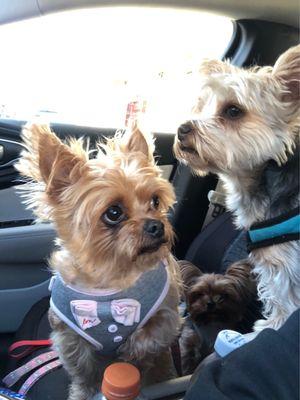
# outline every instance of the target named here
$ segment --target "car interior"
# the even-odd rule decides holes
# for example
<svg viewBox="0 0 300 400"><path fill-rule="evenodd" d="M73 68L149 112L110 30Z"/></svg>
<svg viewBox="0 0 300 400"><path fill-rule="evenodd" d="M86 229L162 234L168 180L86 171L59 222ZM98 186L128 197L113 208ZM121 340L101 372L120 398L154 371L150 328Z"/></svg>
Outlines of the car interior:
<svg viewBox="0 0 300 400"><path fill-rule="evenodd" d="M49 299L48 287L51 274L47 267L47 260L55 245L55 227L50 223L34 223L34 214L23 204L18 190L23 183L14 166L23 147L21 136L22 128L27 121L23 118L7 116L0 111L0 378L17 365L8 358L8 347L17 339L24 339L24 319L34 318L34 326L32 332L27 332L28 336L43 339L50 331L45 312ZM278 1L268 0L252 2L232 0L221 0L217 1L201 0L144 1L60 0L34 0L23 2L15 0L1 0L0 26L34 18L40 18L60 12L90 8L133 6L141 8L146 14L149 7L173 8L179 12L187 9L224 16L232 21L233 33L227 47L223 49L222 59L229 59L232 64L240 67L272 65L281 53L299 42L298 17L299 13L297 0ZM216 176L210 175L201 178L193 175L187 167L177 162L172 150L175 131L167 132L154 131L157 162L162 168L164 175L174 186L176 194L176 205L169 216L176 235L176 240L173 251L177 259L190 261L206 272L217 272L224 271L229 248L241 234L234 226L230 213L226 212L223 205L209 200L209 193L215 190L218 182ZM57 121L54 114L51 118L51 126L60 138L75 137L83 137L88 140L91 148L95 147L97 142L113 136L118 126L87 126ZM29 393L29 399L67 399L67 376L56 370L45 384L41 381ZM178 385L177 393L167 394L163 392L156 398L165 399L182 399L189 379L182 386ZM11 92L18 97L18 87L14 87L14 77L11 76ZM2 64L9 58L11 54L2 54ZM0 88L1 105L5 103L5 98L1 98L1 86ZM203 40L210 41L209 37L204 38L198 37L199 41ZM242 252L236 258L242 258Z"/></svg>

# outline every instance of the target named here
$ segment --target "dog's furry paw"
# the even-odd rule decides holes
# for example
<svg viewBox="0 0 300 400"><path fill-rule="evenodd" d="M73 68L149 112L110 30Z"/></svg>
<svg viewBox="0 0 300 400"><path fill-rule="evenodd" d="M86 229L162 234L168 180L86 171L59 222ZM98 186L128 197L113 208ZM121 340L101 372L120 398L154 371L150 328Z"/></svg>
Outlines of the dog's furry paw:
<svg viewBox="0 0 300 400"><path fill-rule="evenodd" d="M74 382L70 385L69 395L67 400L92 400L92 399L96 393L95 391L92 391L85 387L81 384L76 384L78 383Z"/></svg>
<svg viewBox="0 0 300 400"><path fill-rule="evenodd" d="M194 329L185 324L182 331L179 341L181 356L181 361L182 371L183 375L187 375L192 374L198 365L204 357L202 350L202 346L203 342L201 337L196 333Z"/></svg>
<svg viewBox="0 0 300 400"><path fill-rule="evenodd" d="M267 328L273 329L277 330L278 329L284 324L288 317L288 316L274 318L262 319L258 320L255 322L254 329L255 332L259 332Z"/></svg>

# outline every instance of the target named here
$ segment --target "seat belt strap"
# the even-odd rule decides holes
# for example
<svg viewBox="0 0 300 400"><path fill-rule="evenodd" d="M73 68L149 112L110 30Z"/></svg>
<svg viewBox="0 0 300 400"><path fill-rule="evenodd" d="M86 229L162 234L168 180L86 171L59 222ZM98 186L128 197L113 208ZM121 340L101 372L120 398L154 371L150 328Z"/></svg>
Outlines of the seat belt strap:
<svg viewBox="0 0 300 400"><path fill-rule="evenodd" d="M217 217L223 214L226 210L226 206L225 202L226 198L224 191L223 186L220 180L219 180L216 186L215 190L213 190L209 191L208 196L209 204L208 209L202 228L202 230L211 222Z"/></svg>

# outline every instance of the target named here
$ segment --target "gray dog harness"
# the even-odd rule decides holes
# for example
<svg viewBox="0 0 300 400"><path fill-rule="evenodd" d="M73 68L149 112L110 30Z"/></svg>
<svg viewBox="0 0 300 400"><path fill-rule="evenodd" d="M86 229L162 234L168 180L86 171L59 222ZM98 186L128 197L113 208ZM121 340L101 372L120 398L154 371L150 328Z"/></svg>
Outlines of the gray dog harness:
<svg viewBox="0 0 300 400"><path fill-rule="evenodd" d="M154 314L165 298L168 292L170 283L168 271L164 263L162 261L155 269L144 272L138 279L134 285L125 290L101 290L86 292L66 284L62 279L60 275L55 275L50 284L51 295L50 306L56 315L72 329L96 347L99 352L104 355L112 355L116 354L118 347L125 342L128 337L138 328L142 327Z"/></svg>

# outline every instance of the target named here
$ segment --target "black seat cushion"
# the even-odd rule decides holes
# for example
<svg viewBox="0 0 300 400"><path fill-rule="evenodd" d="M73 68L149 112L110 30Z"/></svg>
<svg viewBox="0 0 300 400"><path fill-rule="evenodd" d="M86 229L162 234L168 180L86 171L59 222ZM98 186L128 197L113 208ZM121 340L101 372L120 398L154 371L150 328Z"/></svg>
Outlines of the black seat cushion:
<svg viewBox="0 0 300 400"><path fill-rule="evenodd" d="M215 219L207 225L204 229L194 240L185 258L200 268L202 272L209 273L225 273L228 267L237 261L244 259L248 257L246 231L242 231L235 228L232 215L228 212L226 212ZM259 319L263 318L261 314L262 304L257 298L254 298L248 305L242 319L238 325L237 330L244 334L251 331L255 321Z"/></svg>
<svg viewBox="0 0 300 400"><path fill-rule="evenodd" d="M217 273L221 273L225 272L228 266L234 262L242 259L248 256L246 248L245 233L242 231L236 229L233 223L233 217L229 212L225 212L220 216L216 218L205 227L204 230L199 233L192 243L186 255L185 259L197 266L204 272L209 273L213 272Z"/></svg>

